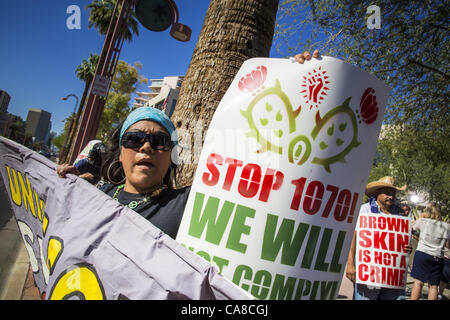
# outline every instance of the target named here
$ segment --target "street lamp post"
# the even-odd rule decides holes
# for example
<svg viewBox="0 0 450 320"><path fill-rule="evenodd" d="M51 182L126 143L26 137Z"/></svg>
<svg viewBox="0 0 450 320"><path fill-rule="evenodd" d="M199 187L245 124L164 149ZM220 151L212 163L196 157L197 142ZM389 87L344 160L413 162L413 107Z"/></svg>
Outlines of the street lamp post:
<svg viewBox="0 0 450 320"><path fill-rule="evenodd" d="M74 118L76 113L76 111L78 104L79 99L77 98L79 97L74 94L70 94L65 97L61 100L67 101L69 97L74 97L76 100L73 113L72 113L70 117L68 130L64 140L64 143L59 156L59 164L64 163L65 158L66 160L67 147L71 133L74 122Z"/></svg>
<svg viewBox="0 0 450 320"><path fill-rule="evenodd" d="M172 24L171 36L180 41L187 41L190 39L191 31L189 27L178 23L178 10L173 0L117 0L115 6L105 39L102 50L90 88L87 101L82 113L75 141L68 158L70 163L74 162L77 156L90 140L94 139L99 127L100 121L118 60L123 44L124 38L123 36L128 24L128 20L132 12L132 6L135 6L136 17L146 28L152 31L161 31L165 30Z"/></svg>

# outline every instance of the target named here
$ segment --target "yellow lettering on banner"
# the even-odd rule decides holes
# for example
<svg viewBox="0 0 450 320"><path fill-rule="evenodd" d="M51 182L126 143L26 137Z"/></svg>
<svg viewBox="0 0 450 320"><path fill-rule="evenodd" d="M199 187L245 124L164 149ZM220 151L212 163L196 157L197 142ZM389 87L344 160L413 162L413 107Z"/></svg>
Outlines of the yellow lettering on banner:
<svg viewBox="0 0 450 320"><path fill-rule="evenodd" d="M68 299L72 297L77 297L82 300L103 300L105 296L101 284L98 279L94 269L90 266L86 265L79 265L61 274L58 278L55 283L50 294L50 300L61 300Z"/></svg>
<svg viewBox="0 0 450 320"><path fill-rule="evenodd" d="M37 217L42 223L42 205L43 201L40 202L40 200L36 191L37 190L33 190L35 198L36 208Z"/></svg>
<svg viewBox="0 0 450 320"><path fill-rule="evenodd" d="M56 263L60 256L63 250L63 240L55 237L50 237L48 244L47 253L47 266L51 276L51 273L52 275Z"/></svg>
<svg viewBox="0 0 450 320"><path fill-rule="evenodd" d="M17 206L21 206L22 202L22 198L20 193L19 184L16 174L15 170L12 168L11 169L7 166L5 165L6 168L8 173L11 196L11 197L13 201ZM12 180L14 180L14 184L13 182Z"/></svg>
<svg viewBox="0 0 450 320"><path fill-rule="evenodd" d="M18 176L21 187L25 208L28 212L28 205L29 205L31 213L36 219L36 215L34 203L31 186L29 181L26 175L25 176L26 186L22 175L18 170Z"/></svg>

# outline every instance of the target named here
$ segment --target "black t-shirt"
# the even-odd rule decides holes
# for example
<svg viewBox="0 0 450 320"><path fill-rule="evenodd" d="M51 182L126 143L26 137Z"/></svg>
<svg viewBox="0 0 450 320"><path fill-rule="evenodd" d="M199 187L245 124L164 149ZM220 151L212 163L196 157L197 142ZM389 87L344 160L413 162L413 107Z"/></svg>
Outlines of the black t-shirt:
<svg viewBox="0 0 450 320"><path fill-rule="evenodd" d="M144 203L140 203L137 207L132 209L148 220L154 225L174 239L176 237L190 191L190 187L185 187L180 189L174 190L164 189L159 195L150 197L148 201ZM118 201L123 205L127 206L132 201L136 201L138 202L144 198L144 195L140 194L135 194L127 192L122 189L118 195ZM111 184L106 184L100 187L100 189L107 194L112 197L116 191L118 186Z"/></svg>

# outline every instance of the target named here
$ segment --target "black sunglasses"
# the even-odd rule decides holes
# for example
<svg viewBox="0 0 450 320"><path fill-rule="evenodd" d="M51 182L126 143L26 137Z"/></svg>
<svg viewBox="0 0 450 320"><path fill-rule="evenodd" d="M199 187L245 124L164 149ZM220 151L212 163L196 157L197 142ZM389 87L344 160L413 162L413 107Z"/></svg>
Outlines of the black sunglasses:
<svg viewBox="0 0 450 320"><path fill-rule="evenodd" d="M169 136L163 133L153 133L147 134L141 131L132 132L128 132L124 133L121 141L121 145L126 148L137 149L141 148L147 140L150 144L153 150L158 150L169 151L174 146L173 142Z"/></svg>

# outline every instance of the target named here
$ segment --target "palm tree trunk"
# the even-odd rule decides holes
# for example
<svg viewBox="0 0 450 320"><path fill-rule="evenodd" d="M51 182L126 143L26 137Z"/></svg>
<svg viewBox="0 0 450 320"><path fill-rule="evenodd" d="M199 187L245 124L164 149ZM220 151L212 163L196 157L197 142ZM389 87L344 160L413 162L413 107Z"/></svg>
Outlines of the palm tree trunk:
<svg viewBox="0 0 450 320"><path fill-rule="evenodd" d="M187 72L183 82L175 111L172 118L179 134L180 144L183 148L179 153L181 163L177 171L177 180L178 186L191 185L206 131L218 105L240 67L245 60L255 57L269 57L274 31L278 4L279 0L212 0L207 11L202 29Z"/></svg>

